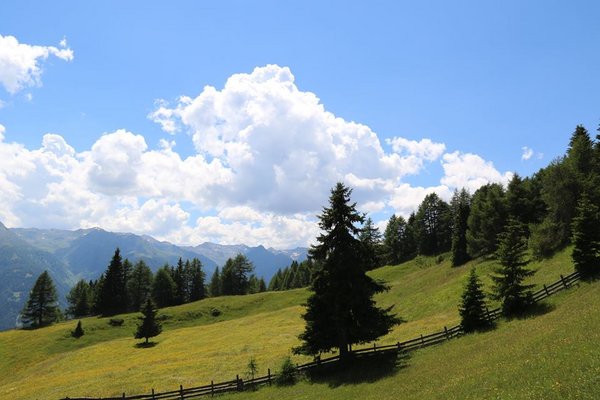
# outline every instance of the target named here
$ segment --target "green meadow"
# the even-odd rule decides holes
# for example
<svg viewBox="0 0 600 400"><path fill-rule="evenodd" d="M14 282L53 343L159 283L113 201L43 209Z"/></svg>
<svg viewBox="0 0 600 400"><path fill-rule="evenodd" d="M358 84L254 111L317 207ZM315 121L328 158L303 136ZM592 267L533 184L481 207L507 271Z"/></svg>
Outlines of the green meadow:
<svg viewBox="0 0 600 400"><path fill-rule="evenodd" d="M163 333L155 338L156 346L139 349L133 335L139 314L120 315L125 321L121 327L110 326L107 318L92 317L81 320L86 334L78 340L69 336L77 321L68 321L38 330L14 330L0 333L0 398L21 399L56 399L68 396L104 396L149 393L151 389L165 391L233 379L238 374L245 376L249 359L255 357L260 375L276 370L298 341L297 336L303 329L302 304L309 294L306 288L282 292L270 292L252 295L212 298L180 306L162 309ZM282 388L268 387L241 395L231 394L231 398L333 398L413 398L476 399L600 398L600 316L600 288L598 283L580 283L577 287L550 297L544 310L526 318L500 322L495 330L466 336L412 353L409 358L391 366L369 368L368 377L362 367L334 373L317 380L302 379L296 386ZM394 305L394 310L406 321L377 343L394 343L455 325L459 322L457 307L466 277L471 267L475 267L486 286L490 287L489 275L496 266L495 260L475 260L462 267L452 268L447 257L420 257L399 266L388 266L372 271L371 275L388 283L390 290L378 296L377 301L382 306ZM552 282L573 271L569 248L550 259L529 266L538 272L529 280L536 285ZM291 356L294 362L303 363L310 358ZM215 308L221 313L213 317Z"/></svg>

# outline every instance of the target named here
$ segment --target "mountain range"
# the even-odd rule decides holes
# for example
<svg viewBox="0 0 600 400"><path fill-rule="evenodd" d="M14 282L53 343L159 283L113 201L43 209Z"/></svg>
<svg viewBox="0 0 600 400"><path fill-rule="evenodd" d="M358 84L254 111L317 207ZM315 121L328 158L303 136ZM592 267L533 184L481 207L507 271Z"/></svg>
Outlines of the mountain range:
<svg viewBox="0 0 600 400"><path fill-rule="evenodd" d="M307 248L298 248L287 250L268 249L261 245L254 247L243 245L222 245L208 242L195 246L179 246L144 235L111 232L98 228L71 230L23 228L6 228L0 221L0 330L12 328L16 325L18 316L27 299L29 291L37 278L44 270L48 270L57 288L60 303L63 309L66 305L66 295L72 286L80 279L96 279L105 271L116 248L120 248L122 257L134 262L142 258L154 271L166 264L175 265L179 258L188 259L197 258L201 261L208 280L216 267L224 264L227 259L242 253L255 265L254 273L268 282L278 269L290 265L292 261L303 261L307 256Z"/></svg>

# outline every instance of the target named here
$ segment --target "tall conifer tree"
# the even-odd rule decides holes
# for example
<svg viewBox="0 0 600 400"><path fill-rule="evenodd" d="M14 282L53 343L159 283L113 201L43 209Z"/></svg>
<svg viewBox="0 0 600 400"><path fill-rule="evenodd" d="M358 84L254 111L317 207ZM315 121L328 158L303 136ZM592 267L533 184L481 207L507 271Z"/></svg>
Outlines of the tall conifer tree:
<svg viewBox="0 0 600 400"><path fill-rule="evenodd" d="M526 259L527 246L527 242L525 238L524 226L515 220L509 219L505 231L499 236L500 240L496 254L501 265L496 275L492 276L494 283L494 298L502 302L502 309L504 314L508 316L517 314L523 312L528 306L532 304L532 294L531 290L534 285L526 285L522 283L527 277L532 276L534 272L526 268L530 260Z"/></svg>
<svg viewBox="0 0 600 400"><path fill-rule="evenodd" d="M591 202L586 193L580 199L576 211L576 216L573 220L572 226L574 247L572 253L572 258L575 266L575 270L579 272L583 278L589 278L596 275L600 272L600 219L598 207Z"/></svg>
<svg viewBox="0 0 600 400"><path fill-rule="evenodd" d="M363 222L363 218L356 210L356 203L350 203L351 190L340 183L332 189L328 207L324 208L319 218L322 232L317 238L317 244L311 248L310 255L318 265L311 287L312 293L307 302L306 313L302 316L306 322L305 330L299 337L303 344L293 350L297 353L313 355L338 348L342 359L346 358L352 344L372 341L389 332L392 327L401 321L389 310L376 307L373 296L388 289L386 286L373 280L365 274L367 267L362 244L357 237L361 230L355 225Z"/></svg>
<svg viewBox="0 0 600 400"><path fill-rule="evenodd" d="M60 315L60 311L58 306L56 289L52 280L48 272L44 271L37 279L33 287L30 292L28 300L22 314L22 320L24 324L36 328L48 325L59 320Z"/></svg>

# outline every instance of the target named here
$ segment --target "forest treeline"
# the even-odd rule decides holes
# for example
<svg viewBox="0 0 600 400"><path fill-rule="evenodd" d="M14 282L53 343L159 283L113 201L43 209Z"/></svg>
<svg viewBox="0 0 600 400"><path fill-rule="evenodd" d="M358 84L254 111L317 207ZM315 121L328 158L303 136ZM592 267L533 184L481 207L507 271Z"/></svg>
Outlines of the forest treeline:
<svg viewBox="0 0 600 400"><path fill-rule="evenodd" d="M75 318L90 315L113 315L126 312L139 311L149 298L160 308L183 304L199 300L209 296L236 295L266 291L266 284L262 278L258 279L252 272L254 268L252 263L242 254L226 261L221 272L216 268L209 284L205 283L206 277L200 259L184 260L180 258L176 266L165 265L153 273L142 259L133 264L127 259L123 260L117 248L105 272L96 280L90 281L80 280L72 289L67 297L70 306L66 311L67 315Z"/></svg>

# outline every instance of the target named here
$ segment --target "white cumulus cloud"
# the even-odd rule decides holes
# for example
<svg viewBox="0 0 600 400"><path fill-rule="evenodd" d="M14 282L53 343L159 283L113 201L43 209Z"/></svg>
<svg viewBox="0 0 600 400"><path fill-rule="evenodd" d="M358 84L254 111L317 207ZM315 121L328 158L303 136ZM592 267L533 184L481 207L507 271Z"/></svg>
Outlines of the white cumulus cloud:
<svg viewBox="0 0 600 400"><path fill-rule="evenodd" d="M27 149L21 144L7 141L4 127L0 124L0 220L9 226L71 229L98 226L106 229L152 235L158 239L193 245L206 241L228 244L241 243L280 248L302 246L312 242L318 233L316 215L327 202L331 187L339 180L354 189L352 197L360 211L375 214L386 220L393 211L406 216L416 209L426 195L434 192L447 201L455 188L465 187L472 192L487 182L507 183L512 174L499 172L492 163L474 154L457 152L445 153L446 146L426 138L418 141L395 137L386 142L387 152L382 146L378 135L367 126L337 117L326 109L315 94L299 90L289 68L270 65L245 74L232 75L220 91L207 85L196 98L182 97L172 107L163 101L156 102L156 111L149 116L170 134L153 149L142 134L121 129L101 135L89 149L75 149L58 133L45 134L38 149ZM440 160L445 175L430 187L413 186L402 180L409 175L417 174L435 160ZM186 131L192 137L196 152L185 157L178 154L174 136Z"/></svg>
<svg viewBox="0 0 600 400"><path fill-rule="evenodd" d="M10 94L14 94L27 87L36 86L41 85L42 64L50 55L66 61L71 61L74 57L73 51L67 47L66 38L61 41L60 47L31 45L19 42L14 36L4 36L0 35L0 83Z"/></svg>

